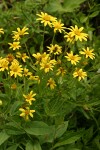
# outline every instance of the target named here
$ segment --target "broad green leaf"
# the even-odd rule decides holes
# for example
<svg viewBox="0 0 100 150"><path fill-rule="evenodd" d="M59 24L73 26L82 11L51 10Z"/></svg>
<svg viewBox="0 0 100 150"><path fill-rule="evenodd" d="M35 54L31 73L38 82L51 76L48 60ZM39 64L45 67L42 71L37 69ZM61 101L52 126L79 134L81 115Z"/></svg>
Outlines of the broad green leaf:
<svg viewBox="0 0 100 150"><path fill-rule="evenodd" d="M48 5L45 7L45 11L52 12L58 12L56 11L60 12L58 11L62 12L63 10L62 6L59 0L50 0Z"/></svg>
<svg viewBox="0 0 100 150"><path fill-rule="evenodd" d="M54 145L53 149L57 147L59 147L64 145L73 143L82 137L83 131L82 132L80 131L81 132L71 133L67 133L67 136L61 141L60 141Z"/></svg>
<svg viewBox="0 0 100 150"><path fill-rule="evenodd" d="M36 140L33 146L33 150L42 150L39 142L37 141Z"/></svg>
<svg viewBox="0 0 100 150"><path fill-rule="evenodd" d="M60 137L64 134L67 129L68 125L68 121L65 121L65 122L57 127L56 131L55 138L59 138Z"/></svg>
<svg viewBox="0 0 100 150"><path fill-rule="evenodd" d="M42 150L39 142L37 141L31 142L33 141L28 141L28 143L26 145L26 149L24 150Z"/></svg>
<svg viewBox="0 0 100 150"><path fill-rule="evenodd" d="M6 132L10 135L20 135L25 133L25 131L21 128L20 123L21 122L10 122L5 125L6 129ZM16 117L16 119L17 119L17 118Z"/></svg>
<svg viewBox="0 0 100 150"><path fill-rule="evenodd" d="M18 145L16 144L17 145L13 145L6 149L9 150L17 150Z"/></svg>
<svg viewBox="0 0 100 150"><path fill-rule="evenodd" d="M2 131L1 133L0 131L0 146L2 144L10 137L6 132Z"/></svg>
<svg viewBox="0 0 100 150"><path fill-rule="evenodd" d="M79 7L81 3L82 3L86 0L74 0L76 1L72 0L64 0L64 3L63 1L61 5L61 2L59 0L55 0L54 2L54 0L50 0L48 5L45 7L45 11L52 12L57 12L64 13L69 12L73 12L73 10Z"/></svg>
<svg viewBox="0 0 100 150"><path fill-rule="evenodd" d="M51 127L44 123L45 122L37 121L33 121L35 122L27 123L27 124L25 128L25 130L28 134L35 135L42 135L49 134L51 131Z"/></svg>
<svg viewBox="0 0 100 150"><path fill-rule="evenodd" d="M26 145L26 150L33 150L33 143L30 141L28 141Z"/></svg>
<svg viewBox="0 0 100 150"><path fill-rule="evenodd" d="M81 3L82 3L87 0L64 0L64 5L63 3L64 11L67 12L73 12L73 10L79 7Z"/></svg>
<svg viewBox="0 0 100 150"><path fill-rule="evenodd" d="M51 127L51 132L48 134L43 135L39 136L38 137L39 140L41 144L46 143L52 143L54 141L55 135L55 130L56 130L54 125L52 126Z"/></svg>

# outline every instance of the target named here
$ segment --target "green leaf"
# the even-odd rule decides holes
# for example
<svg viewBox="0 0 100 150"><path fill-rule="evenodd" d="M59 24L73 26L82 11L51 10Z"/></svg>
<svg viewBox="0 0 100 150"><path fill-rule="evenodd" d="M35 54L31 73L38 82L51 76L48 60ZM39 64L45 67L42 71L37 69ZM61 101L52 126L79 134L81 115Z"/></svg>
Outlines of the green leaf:
<svg viewBox="0 0 100 150"><path fill-rule="evenodd" d="M65 122L57 127L56 131L55 138L59 138L60 137L64 134L67 129L68 125L68 121L65 121Z"/></svg>
<svg viewBox="0 0 100 150"><path fill-rule="evenodd" d="M2 144L10 137L6 132L2 131L1 133L0 131L0 146Z"/></svg>
<svg viewBox="0 0 100 150"><path fill-rule="evenodd" d="M48 5L45 7L45 11L52 12L60 12L58 11L62 12L63 10L62 6L59 0L50 0Z"/></svg>
<svg viewBox="0 0 100 150"><path fill-rule="evenodd" d="M30 141L28 141L26 145L26 150L33 150L33 143Z"/></svg>
<svg viewBox="0 0 100 150"><path fill-rule="evenodd" d="M82 3L87 0L64 0L64 5L63 3L64 11L67 12L73 12L73 10L79 7L81 3Z"/></svg>
<svg viewBox="0 0 100 150"><path fill-rule="evenodd" d="M17 150L18 145L16 144L17 145L13 145L6 149L9 150Z"/></svg>
<svg viewBox="0 0 100 150"><path fill-rule="evenodd" d="M26 149L24 150L42 150L39 142L37 141L31 142L33 141L28 141L26 145Z"/></svg>
<svg viewBox="0 0 100 150"><path fill-rule="evenodd" d="M64 0L64 3L63 1L61 5L61 2L59 0L55 0L54 2L54 0L50 0L48 5L45 7L45 11L52 12L57 12L64 13L69 12L73 12L73 10L79 7L81 3L83 3L85 1L87 0L74 0L76 1L72 0Z"/></svg>
<svg viewBox="0 0 100 150"><path fill-rule="evenodd" d="M99 11L96 11L94 12L90 15L88 16L91 18L96 17L99 13Z"/></svg>
<svg viewBox="0 0 100 150"><path fill-rule="evenodd" d="M51 127L44 123L45 122L37 121L33 121L35 122L27 123L27 124L25 128L25 130L28 134L35 135L42 135L49 134L51 131Z"/></svg>
<svg viewBox="0 0 100 150"><path fill-rule="evenodd" d="M72 133L68 132L70 133L67 133L66 137L61 141L60 141L54 145L53 149L57 147L63 146L64 145L73 143L82 137L83 131L79 131L81 132Z"/></svg>

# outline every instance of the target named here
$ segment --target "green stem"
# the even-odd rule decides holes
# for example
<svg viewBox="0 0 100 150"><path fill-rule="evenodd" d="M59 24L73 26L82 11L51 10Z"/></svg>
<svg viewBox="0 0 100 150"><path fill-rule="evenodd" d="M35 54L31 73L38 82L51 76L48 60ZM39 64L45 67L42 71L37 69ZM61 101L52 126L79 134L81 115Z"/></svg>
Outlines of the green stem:
<svg viewBox="0 0 100 150"><path fill-rule="evenodd" d="M52 44L54 44L55 34L56 33L54 33L52 41Z"/></svg>

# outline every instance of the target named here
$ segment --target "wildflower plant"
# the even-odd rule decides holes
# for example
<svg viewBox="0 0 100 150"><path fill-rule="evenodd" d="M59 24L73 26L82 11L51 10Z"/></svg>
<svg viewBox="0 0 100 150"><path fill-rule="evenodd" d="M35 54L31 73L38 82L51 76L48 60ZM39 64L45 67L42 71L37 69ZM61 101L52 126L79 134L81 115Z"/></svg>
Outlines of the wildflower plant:
<svg viewBox="0 0 100 150"><path fill-rule="evenodd" d="M22 28L19 27L11 33L11 40L8 44L8 51L0 56L0 83L1 87L0 94L0 116L1 120L0 127L1 130L0 137L5 137L0 142L2 148L7 140L8 145L6 146L6 150L10 150L11 146L15 146L15 149L19 148L24 150L33 149L35 150L33 142L36 142L38 146L38 150L42 150L44 143L51 143L50 147L48 146L51 150L58 149L61 145L61 149L64 149L63 145L74 143L75 148L78 148L76 141L78 142L79 139L84 137L84 129L76 132L75 136L73 131L70 136L73 140L70 142L67 136L71 130L68 124L71 124L73 119L76 114L75 112L80 111L87 118L91 118L92 106L90 104L93 99L91 95L92 87L92 83L94 78L94 74L90 71L93 70L93 63L96 58L96 52L94 48L88 46L89 37L88 33L85 32L84 27L79 27L76 25L68 27L65 27L61 20L59 20L55 17L43 12L39 12L41 13L36 14L37 18L36 20L41 28L41 26L45 27L45 31L48 30L48 33L51 29L53 34L49 44L44 46L45 40L44 35L42 41L43 39L42 51L36 50L32 54L27 42L23 42L24 37L27 38L30 34L30 29L26 25ZM55 35L59 33L62 34L64 40L62 45L55 40ZM3 28L0 28L0 34L6 35ZM24 138L22 142L18 138L14 139L18 135ZM79 47L79 43L83 43L83 47ZM74 129L74 122L72 126ZM47 149L45 146L45 150Z"/></svg>

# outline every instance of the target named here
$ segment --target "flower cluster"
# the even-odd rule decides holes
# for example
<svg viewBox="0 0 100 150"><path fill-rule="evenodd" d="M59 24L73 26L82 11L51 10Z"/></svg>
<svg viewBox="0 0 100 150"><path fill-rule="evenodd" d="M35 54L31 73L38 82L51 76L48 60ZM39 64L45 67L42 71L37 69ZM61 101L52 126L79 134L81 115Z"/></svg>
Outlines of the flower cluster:
<svg viewBox="0 0 100 150"><path fill-rule="evenodd" d="M50 15L46 13L40 12L42 13L36 15L38 16L37 20L41 22L46 28L47 24L53 31L54 35L58 32L62 33L64 37L64 39L67 45L66 47L62 44L63 45L59 44L53 40L51 40L50 45L46 45L45 47L45 51L39 52L38 52L31 54L27 49L23 50L21 49L26 46L24 45L23 47L21 39L24 35L30 34L28 32L29 29L27 27L23 27L21 30L18 26L17 31L12 31L12 37L13 41L12 43L8 43L9 45L9 51L11 50L13 51L9 53L4 57L5 56L0 57L0 73L3 79L8 78L9 81L10 79L10 87L11 93L16 90L18 82L23 85L22 87L22 91L23 91L21 96L24 100L24 104L20 106L19 111L21 111L20 116L27 120L31 117L33 118L33 114L35 111L32 107L35 100L36 93L41 89L39 88L44 88L49 91L52 92L53 90L57 90L57 86L59 86L59 83L63 84L63 81L66 81L68 75L70 76L72 80L84 81L88 75L87 71L85 71L85 67L88 63L89 61L94 59L95 58L94 49L84 44L84 46L80 48L78 48L77 43L85 41L85 43L88 39L88 34L84 33L83 30L85 28L81 27L79 28L76 24L75 27L72 26L68 28L64 27L64 24L60 21L62 20L57 20L57 18ZM34 90L34 85L38 87L39 89L34 93L32 89L31 91L31 85ZM4 32L3 28L0 28L0 34L4 34ZM70 32L66 32L67 29ZM27 88L24 86L28 86ZM37 83L39 84L34 84ZM29 93L27 92L30 91Z"/></svg>
<svg viewBox="0 0 100 150"><path fill-rule="evenodd" d="M65 32L66 26L65 28L63 23L61 23L61 20L57 20L57 18L50 15L46 13L41 12L41 14L38 14L36 15L40 17L36 19L42 22L41 23L45 24L43 25L45 26L50 25L48 26L54 29L54 33L58 32L57 31L61 33L64 32Z"/></svg>
<svg viewBox="0 0 100 150"><path fill-rule="evenodd" d="M23 94L24 99L25 97L26 107L22 108L19 108L19 109L21 112L20 116L24 118L26 119L24 120L28 120L29 118L29 116L33 118L33 114L35 111L36 110L31 110L30 107L31 104L32 106L32 101L36 101L35 100L34 96L37 94L32 92L34 91L30 91L30 93L26 94L28 95ZM28 105L28 106L27 107L27 105Z"/></svg>

